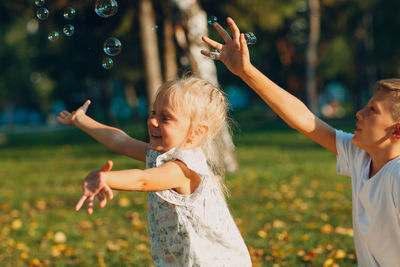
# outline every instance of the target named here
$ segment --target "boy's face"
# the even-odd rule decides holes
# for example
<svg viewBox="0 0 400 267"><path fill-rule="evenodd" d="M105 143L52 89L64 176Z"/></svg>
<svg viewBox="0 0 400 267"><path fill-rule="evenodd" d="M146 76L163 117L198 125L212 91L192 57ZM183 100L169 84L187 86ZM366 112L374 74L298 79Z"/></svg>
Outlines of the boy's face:
<svg viewBox="0 0 400 267"><path fill-rule="evenodd" d="M175 147L183 147L186 145L188 138L190 126L190 119L188 115L180 111L172 106L167 95L162 96L157 98L155 102L147 123L148 127L148 132L150 140L150 148L156 151L162 152L166 152Z"/></svg>
<svg viewBox="0 0 400 267"><path fill-rule="evenodd" d="M370 100L364 108L357 112L356 116L358 120L356 124L356 128L354 131L354 136L352 140L353 144L358 146L369 152L373 152L390 145L393 134L397 128L397 123L394 119L391 113L392 101L390 95L390 93L384 90L379 90Z"/></svg>

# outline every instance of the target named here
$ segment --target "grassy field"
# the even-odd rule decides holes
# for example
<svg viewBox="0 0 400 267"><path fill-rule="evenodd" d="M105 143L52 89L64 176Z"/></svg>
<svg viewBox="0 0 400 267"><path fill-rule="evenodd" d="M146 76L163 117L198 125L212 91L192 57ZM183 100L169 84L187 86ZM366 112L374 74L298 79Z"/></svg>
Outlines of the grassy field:
<svg viewBox="0 0 400 267"><path fill-rule="evenodd" d="M136 162L108 150L82 133L72 128L59 133L8 135L6 143L0 146L0 266L152 266L147 232L146 213L147 194L138 192L115 192L115 198L103 209L97 209L91 217L83 211L75 212L73 208L80 196L82 180L90 170L103 165L108 160L114 160L114 169L143 168L144 164ZM279 122L254 122L240 125L241 130L236 130L235 139L240 169L237 173L227 175L226 183L230 191L229 203L232 213L249 249L254 266L356 266L351 225L351 186L349 177L337 176L335 156ZM123 128L130 134L140 138L144 136L143 126Z"/></svg>

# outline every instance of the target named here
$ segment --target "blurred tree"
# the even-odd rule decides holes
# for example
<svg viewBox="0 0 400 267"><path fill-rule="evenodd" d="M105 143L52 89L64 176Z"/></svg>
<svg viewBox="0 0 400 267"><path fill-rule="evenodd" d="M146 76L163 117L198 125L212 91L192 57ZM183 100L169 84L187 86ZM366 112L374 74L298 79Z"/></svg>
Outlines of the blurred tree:
<svg viewBox="0 0 400 267"><path fill-rule="evenodd" d="M307 102L311 111L316 114L318 113L318 106L317 87L315 73L316 75L316 66L318 59L318 44L320 33L320 15L321 17L319 0L309 0L309 5L310 9L309 16L309 22L310 26L306 57L306 78Z"/></svg>
<svg viewBox="0 0 400 267"><path fill-rule="evenodd" d="M197 0L173 0L173 3L178 7L181 22L185 31L188 45L187 48L193 72L202 78L218 86L218 81L216 69L214 62L208 58L201 55L200 51L203 49L207 49L206 45L201 40L201 36L208 36L208 31L207 27L208 23L207 14L202 8ZM225 125L220 134L215 138L219 138L218 143L224 145L214 148L213 154L220 154L219 158L223 159L227 171L233 172L238 169L238 163L234 151L234 145L227 126Z"/></svg>
<svg viewBox="0 0 400 267"><path fill-rule="evenodd" d="M47 1L45 5L50 12L49 17L42 21L36 18L37 8L32 0L0 1L0 59L4 67L0 71L0 113L18 107L23 107L40 110L44 113L51 113L52 102L62 100L69 109L74 108L90 97L94 105L88 112L107 110L107 84L112 89L109 94L119 94L114 81L121 81L128 96L146 96L146 80L143 67L147 58L141 51L142 38L139 29L139 1L118 1L119 9L116 15L106 19L97 16L94 10L94 1L61 0ZM316 84L319 91L332 81L341 81L349 89L356 107L362 105L376 79L400 75L400 48L396 45L399 37L396 31L400 26L400 20L397 14L400 10L400 2L396 0L321 0L321 32L318 49L319 60L316 64ZM307 37L310 27L308 20L310 9L307 0L274 1L270 0L200 0L201 4L207 14L217 16L223 26L227 26L224 20L227 16L232 16L243 32L253 31L258 39L257 44L250 47L252 62L272 79L299 97L306 99L306 74L305 70ZM189 38L183 24L177 22L180 16L173 10L168 20L170 1L153 0L155 18L160 30L154 32L161 41L157 49L164 52L159 60L163 63L162 71L166 80L191 68L190 52L188 48ZM107 71L101 67L101 60L105 55L101 48L104 40L112 36L119 38L123 46L121 54L113 57L115 66ZM75 25L75 34L69 38L60 33L59 41L51 42L46 38L50 31L56 30L60 32L66 23ZM217 62L218 77L222 85L243 83ZM65 20L62 15L66 7L74 7L78 15L71 21ZM220 38L214 29L209 34L216 39ZM175 34L175 41L171 35L171 24ZM96 109L96 104L102 104L104 108ZM174 44L179 44L174 55ZM99 117L107 117L100 112Z"/></svg>
<svg viewBox="0 0 400 267"><path fill-rule="evenodd" d="M142 48L143 52L144 62L144 68L146 79L147 89L148 103L151 110L151 106L155 99L157 89L161 86L162 82L161 65L159 56L157 35L154 27L156 26L155 16L151 0L139 0L139 15L141 43Z"/></svg>

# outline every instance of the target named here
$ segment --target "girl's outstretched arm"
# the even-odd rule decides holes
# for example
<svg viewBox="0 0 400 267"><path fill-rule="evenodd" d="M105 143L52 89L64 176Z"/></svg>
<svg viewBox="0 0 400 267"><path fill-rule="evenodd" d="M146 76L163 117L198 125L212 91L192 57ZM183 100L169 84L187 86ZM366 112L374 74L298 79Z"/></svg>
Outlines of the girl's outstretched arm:
<svg viewBox="0 0 400 267"><path fill-rule="evenodd" d="M191 170L182 162L177 160L168 162L159 167L142 170L138 169L133 169L117 171L110 171L113 162L109 161L102 169L97 169L91 172L85 179L83 189L83 195L76 205L75 210L79 210L86 201L88 204L88 213L91 214L93 212L94 200L96 196L99 196L100 203L100 207L105 206L105 199L104 194L110 197L109 193L111 189L135 191L157 191L169 189L175 189L178 193L187 194L193 193L200 183L200 178L195 172Z"/></svg>
<svg viewBox="0 0 400 267"><path fill-rule="evenodd" d="M145 161L147 147L147 143L135 139L129 136L123 131L117 128L108 126L100 123L87 116L86 112L91 102L88 99L81 107L71 113L65 110L62 111L57 118L59 122L65 125L73 125L85 132L104 145L114 151L140 161Z"/></svg>
<svg viewBox="0 0 400 267"><path fill-rule="evenodd" d="M202 40L212 47L221 51L220 53L214 53L202 50L201 53L206 56L212 56L225 64L231 72L238 76L245 82L274 110L287 124L337 155L335 130L316 116L308 109L306 105L297 98L281 88L264 75L251 64L247 44L243 34L241 34L238 28L232 19L228 17L227 21L232 31L232 39L229 35L217 22L213 24L216 29L225 41L224 45L209 38L203 36Z"/></svg>

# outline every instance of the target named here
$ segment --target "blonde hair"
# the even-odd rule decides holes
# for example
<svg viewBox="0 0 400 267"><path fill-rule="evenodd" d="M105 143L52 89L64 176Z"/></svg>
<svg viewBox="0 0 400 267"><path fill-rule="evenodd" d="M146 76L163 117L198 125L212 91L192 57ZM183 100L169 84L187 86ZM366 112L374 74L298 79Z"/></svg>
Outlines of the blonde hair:
<svg viewBox="0 0 400 267"><path fill-rule="evenodd" d="M376 83L376 87L378 90L382 89L388 91L392 99L392 102L391 113L395 121L400 121L400 79L398 78L391 78L389 79L385 79L381 80Z"/></svg>
<svg viewBox="0 0 400 267"><path fill-rule="evenodd" d="M159 89L157 93L156 100L160 97L168 96L171 104L176 108L190 116L190 130L194 130L201 125L206 125L208 129L207 133L200 142L200 146L206 157L208 166L213 175L214 182L220 190L221 194L224 195L228 192L222 180L226 170L224 159L222 139L219 136L224 126L229 128L228 115L228 106L226 98L220 88L203 79L191 77L184 78L166 82Z"/></svg>

